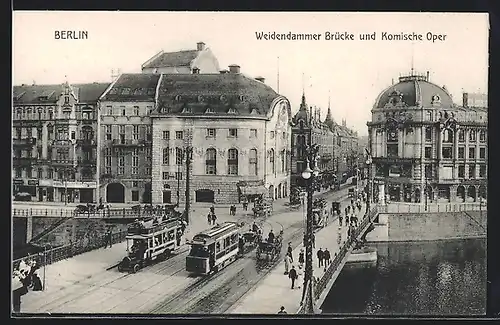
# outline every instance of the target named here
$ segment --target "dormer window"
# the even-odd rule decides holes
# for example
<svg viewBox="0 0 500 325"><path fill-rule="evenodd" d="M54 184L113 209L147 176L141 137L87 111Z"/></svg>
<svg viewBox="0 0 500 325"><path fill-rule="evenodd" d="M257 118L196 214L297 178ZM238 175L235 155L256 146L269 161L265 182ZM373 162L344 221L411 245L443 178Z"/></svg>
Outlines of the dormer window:
<svg viewBox="0 0 500 325"><path fill-rule="evenodd" d="M199 68L195 67L192 69L192 73L195 74L199 74L200 70Z"/></svg>
<svg viewBox="0 0 500 325"><path fill-rule="evenodd" d="M130 88L123 88L121 92L122 95L129 95L130 93Z"/></svg>
<svg viewBox="0 0 500 325"><path fill-rule="evenodd" d="M47 101L48 99L48 97L46 96L40 96L37 98L41 101Z"/></svg>
<svg viewBox="0 0 500 325"><path fill-rule="evenodd" d="M65 96L64 99L64 104L69 104L69 96Z"/></svg>
<svg viewBox="0 0 500 325"><path fill-rule="evenodd" d="M182 112L183 113L190 113L192 112L190 107L186 106L184 106Z"/></svg>
<svg viewBox="0 0 500 325"><path fill-rule="evenodd" d="M250 114L253 115L258 115L259 114L258 110L254 108L255 109L252 109Z"/></svg>
<svg viewBox="0 0 500 325"><path fill-rule="evenodd" d="M237 113L236 109L232 108L229 108L227 113L230 114L237 114Z"/></svg>
<svg viewBox="0 0 500 325"><path fill-rule="evenodd" d="M215 113L216 112L212 109L214 108L208 107L205 112L207 114Z"/></svg>

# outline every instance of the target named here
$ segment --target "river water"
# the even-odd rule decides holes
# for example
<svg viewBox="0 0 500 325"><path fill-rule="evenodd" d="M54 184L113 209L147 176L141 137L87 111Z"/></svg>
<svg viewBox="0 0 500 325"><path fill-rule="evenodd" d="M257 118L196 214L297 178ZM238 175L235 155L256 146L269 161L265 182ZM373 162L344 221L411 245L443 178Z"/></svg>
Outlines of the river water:
<svg viewBox="0 0 500 325"><path fill-rule="evenodd" d="M404 315L484 315L486 311L486 239L469 239L429 242L394 243L369 244L378 250L378 262L370 264L346 264L321 307L324 314Z"/></svg>

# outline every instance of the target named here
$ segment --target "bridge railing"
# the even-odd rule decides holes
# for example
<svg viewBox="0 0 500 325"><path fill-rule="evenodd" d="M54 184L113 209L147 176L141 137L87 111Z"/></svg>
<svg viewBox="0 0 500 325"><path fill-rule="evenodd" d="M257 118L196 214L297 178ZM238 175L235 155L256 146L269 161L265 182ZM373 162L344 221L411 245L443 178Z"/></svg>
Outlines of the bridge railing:
<svg viewBox="0 0 500 325"><path fill-rule="evenodd" d="M314 281L314 287L313 291L315 300L319 299L323 291L325 290L328 283L332 278L334 274L337 270L346 256L354 242L354 239L359 237L364 230L367 226L377 215L379 213L378 206L374 206L363 218L357 228L356 227L352 236L348 237L346 242L342 246L339 251L335 256L323 275L318 280ZM304 302L299 309L298 314L304 314L306 305Z"/></svg>
<svg viewBox="0 0 500 325"><path fill-rule="evenodd" d="M451 213L469 211L487 211L487 204L483 202L482 204L469 202L470 203L434 203L425 205L425 204L406 203L398 202L391 202L385 205L379 205L379 211L383 213Z"/></svg>
<svg viewBox="0 0 500 325"><path fill-rule="evenodd" d="M67 218L71 218L75 216L75 211L67 209L35 209L29 208L31 209L12 209L12 216L17 217L29 217L33 216L38 217L36 216L43 217L41 216L48 217Z"/></svg>
<svg viewBox="0 0 500 325"><path fill-rule="evenodd" d="M93 250L104 247L106 245L107 235L88 237L76 242L66 245L53 248L47 245L47 249L42 252L25 257L13 260L13 270L18 269L21 260L35 260L38 266L42 266L47 265ZM112 234L112 243L114 244L122 242L125 238L127 234L127 231L123 231Z"/></svg>
<svg viewBox="0 0 500 325"><path fill-rule="evenodd" d="M123 208L119 208L109 209L105 208L105 209L98 210L85 212L75 212L75 216L78 218L114 218L112 219L120 218L133 219L151 216L162 214L171 210L161 209L141 209Z"/></svg>

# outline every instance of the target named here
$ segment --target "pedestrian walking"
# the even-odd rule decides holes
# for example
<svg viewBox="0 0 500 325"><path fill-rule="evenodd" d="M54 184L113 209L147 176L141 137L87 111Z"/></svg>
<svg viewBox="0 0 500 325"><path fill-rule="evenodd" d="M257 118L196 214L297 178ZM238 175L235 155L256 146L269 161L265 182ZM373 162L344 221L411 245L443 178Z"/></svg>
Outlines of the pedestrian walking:
<svg viewBox="0 0 500 325"><path fill-rule="evenodd" d="M339 222L339 226L342 227L342 224L343 218L340 214L338 218Z"/></svg>
<svg viewBox="0 0 500 325"><path fill-rule="evenodd" d="M292 267L289 273L289 277L291 280L291 289L295 289L294 288L295 281L298 277L297 271L295 269L293 265L292 266Z"/></svg>
<svg viewBox="0 0 500 325"><path fill-rule="evenodd" d="M346 226L349 226L350 222L349 213L348 215L347 213L345 222Z"/></svg>
<svg viewBox="0 0 500 325"><path fill-rule="evenodd" d="M301 247L299 254L298 260L299 264L299 269L302 269L303 266L305 261L304 256L304 251Z"/></svg>
<svg viewBox="0 0 500 325"><path fill-rule="evenodd" d="M329 265L331 262L331 255L327 247L324 251L324 254L325 266Z"/></svg>
<svg viewBox="0 0 500 325"><path fill-rule="evenodd" d="M212 214L210 211L207 216L208 225L211 225L212 221Z"/></svg>
<svg viewBox="0 0 500 325"><path fill-rule="evenodd" d="M290 267L291 263L290 262L290 258L288 254L286 254L284 259L285 265L285 270L284 274L286 275L289 274Z"/></svg>
<svg viewBox="0 0 500 325"><path fill-rule="evenodd" d="M106 249L109 243L109 248L113 247L112 246L112 231L110 227L107 231L106 236L106 240L105 247Z"/></svg>
<svg viewBox="0 0 500 325"><path fill-rule="evenodd" d="M211 214L215 214L215 208L213 204L210 208L210 212Z"/></svg>
<svg viewBox="0 0 500 325"><path fill-rule="evenodd" d="M315 235L313 232L311 236L312 243L312 247L315 248Z"/></svg>
<svg viewBox="0 0 500 325"><path fill-rule="evenodd" d="M324 253L321 247L317 252L318 264L319 268L320 267L324 265L323 261L324 259Z"/></svg>
<svg viewBox="0 0 500 325"><path fill-rule="evenodd" d="M287 314L286 310L285 312L285 308L286 307L282 306L280 308L280 312L279 310L278 314Z"/></svg>
<svg viewBox="0 0 500 325"><path fill-rule="evenodd" d="M293 262L293 256L292 254L293 250L291 246L291 242L288 243L287 253L290 257L291 259L292 264Z"/></svg>
<svg viewBox="0 0 500 325"><path fill-rule="evenodd" d="M215 225L216 223L217 217L215 213L213 213L212 216L212 224Z"/></svg>

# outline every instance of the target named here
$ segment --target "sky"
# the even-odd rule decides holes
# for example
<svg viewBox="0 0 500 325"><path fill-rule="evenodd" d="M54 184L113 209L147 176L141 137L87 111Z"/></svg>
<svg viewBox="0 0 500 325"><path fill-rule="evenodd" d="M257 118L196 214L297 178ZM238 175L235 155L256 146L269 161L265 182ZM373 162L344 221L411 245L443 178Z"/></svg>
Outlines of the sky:
<svg viewBox="0 0 500 325"><path fill-rule="evenodd" d="M488 76L488 36L489 24L487 14L469 13L392 13L238 12L63 12L59 11L29 12L13 12L13 84L58 84L67 80L71 83L102 82L111 81L111 70L119 70L123 73L139 73L141 64L161 50L172 51L196 48L196 43L203 40L218 59L222 70L231 64L241 65L241 72L251 77L262 76L266 78L265 82L276 90L279 70L279 93L287 97L292 105L292 113L298 111L303 90L309 105L320 107L324 119L329 101L334 120L340 123L345 118L348 125L362 135L367 135L366 122L371 119L371 109L378 95L402 74L407 74L412 70L424 74L430 70L430 81L440 86L445 85L457 104L461 104L462 92L487 92ZM256 32L295 33L314 33L322 35L319 40L257 40ZM53 33L60 30L88 31L88 40L56 40ZM413 33L422 34L423 40L381 40L383 31L388 34ZM325 40L326 32L354 34L354 40ZM445 40L428 41L426 35L446 35ZM375 33L376 40L360 40L359 35Z"/></svg>

